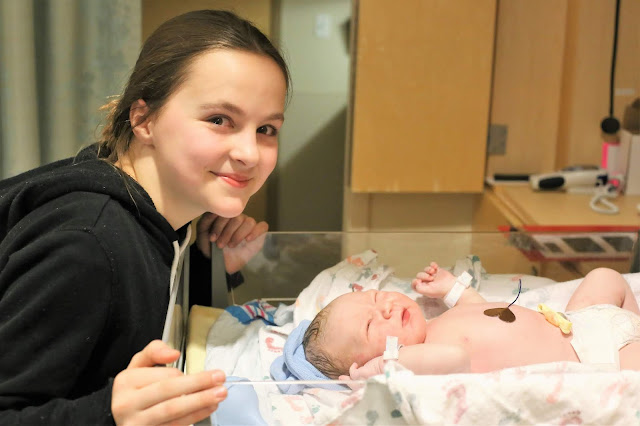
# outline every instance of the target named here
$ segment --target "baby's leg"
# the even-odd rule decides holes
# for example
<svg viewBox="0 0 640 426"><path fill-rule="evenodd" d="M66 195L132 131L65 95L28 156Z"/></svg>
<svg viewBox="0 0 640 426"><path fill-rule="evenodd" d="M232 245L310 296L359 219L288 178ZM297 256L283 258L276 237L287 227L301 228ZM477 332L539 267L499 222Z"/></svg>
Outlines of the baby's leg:
<svg viewBox="0 0 640 426"><path fill-rule="evenodd" d="M631 311L640 314L640 310L633 294L626 280L616 271L606 268L597 268L588 273L575 291L567 304L566 311L574 311L589 306L599 304L611 304Z"/></svg>
<svg viewBox="0 0 640 426"><path fill-rule="evenodd" d="M635 342L631 343L621 349L620 350L620 364L622 369L636 370L640 370L640 340Z"/></svg>

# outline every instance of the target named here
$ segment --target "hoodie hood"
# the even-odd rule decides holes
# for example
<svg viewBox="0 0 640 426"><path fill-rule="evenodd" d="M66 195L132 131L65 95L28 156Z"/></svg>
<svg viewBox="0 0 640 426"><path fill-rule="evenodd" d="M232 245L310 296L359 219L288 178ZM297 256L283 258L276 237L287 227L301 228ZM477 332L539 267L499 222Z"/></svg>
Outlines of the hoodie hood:
<svg viewBox="0 0 640 426"><path fill-rule="evenodd" d="M154 239L158 240L159 246L167 246L167 255L173 256L172 242L186 235L186 226L176 232L162 215L158 212L149 195L134 179L114 166L97 158L97 146L94 144L84 149L75 157L62 160L37 168L0 182L0 241L2 241L15 225L25 216L49 202L66 194L77 192L85 192L105 194L118 202L133 215L138 218L140 223Z"/></svg>

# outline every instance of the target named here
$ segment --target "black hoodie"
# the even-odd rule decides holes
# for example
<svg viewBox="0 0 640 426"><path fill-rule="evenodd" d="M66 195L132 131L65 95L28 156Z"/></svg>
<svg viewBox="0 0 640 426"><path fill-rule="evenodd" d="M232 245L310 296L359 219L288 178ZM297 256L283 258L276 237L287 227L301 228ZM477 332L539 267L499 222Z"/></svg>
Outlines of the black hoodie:
<svg viewBox="0 0 640 426"><path fill-rule="evenodd" d="M0 182L0 424L112 424L111 397L113 377L127 366L134 354L144 348L151 340L161 338L169 299L170 272L175 253L173 242L185 239L186 226L176 232L156 209L151 199L141 186L109 164L97 159L94 147L83 150L76 158L59 161Z"/></svg>

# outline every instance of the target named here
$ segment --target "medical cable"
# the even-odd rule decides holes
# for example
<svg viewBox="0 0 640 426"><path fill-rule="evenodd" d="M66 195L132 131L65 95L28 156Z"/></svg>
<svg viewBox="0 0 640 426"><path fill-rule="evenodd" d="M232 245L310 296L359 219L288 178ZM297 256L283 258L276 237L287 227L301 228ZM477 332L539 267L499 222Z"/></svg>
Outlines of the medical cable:
<svg viewBox="0 0 640 426"><path fill-rule="evenodd" d="M595 194L591 199L589 204L591 209L598 213L607 214L619 214L619 207L614 204L609 200L617 197L617 193L612 185L608 184L602 186L596 187Z"/></svg>
<svg viewBox="0 0 640 426"><path fill-rule="evenodd" d="M293 384L312 385L319 385L336 384L347 385L360 384L364 384L367 382L364 380L294 380L277 381L267 380L260 381L225 381L224 384L229 385L252 385L256 384L261 385L289 385Z"/></svg>

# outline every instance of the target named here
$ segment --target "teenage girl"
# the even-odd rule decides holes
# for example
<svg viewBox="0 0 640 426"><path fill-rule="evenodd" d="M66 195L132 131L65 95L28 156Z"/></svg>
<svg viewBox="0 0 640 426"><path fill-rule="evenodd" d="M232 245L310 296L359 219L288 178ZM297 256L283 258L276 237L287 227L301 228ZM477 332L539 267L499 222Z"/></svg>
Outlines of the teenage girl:
<svg viewBox="0 0 640 426"><path fill-rule="evenodd" d="M185 375L175 369L161 366L175 361L180 354L160 341L177 264L189 242L191 221L209 211L200 229L204 239L219 237L232 244L257 238L266 228L241 214L248 200L263 184L275 167L289 79L286 63L268 39L250 23L229 12L202 10L181 15L164 23L146 41L122 96L112 104L101 140L72 158L53 163L0 182L0 424L192 424L210 415L227 395L221 370Z"/></svg>

